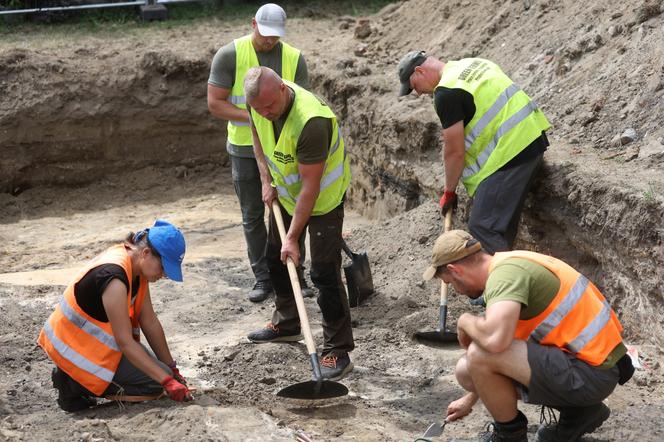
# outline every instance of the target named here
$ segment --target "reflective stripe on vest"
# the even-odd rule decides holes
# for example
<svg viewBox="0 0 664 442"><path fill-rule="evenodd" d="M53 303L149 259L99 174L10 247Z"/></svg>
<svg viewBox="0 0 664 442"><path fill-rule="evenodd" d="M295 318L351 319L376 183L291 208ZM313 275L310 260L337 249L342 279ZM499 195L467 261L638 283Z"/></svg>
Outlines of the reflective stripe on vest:
<svg viewBox="0 0 664 442"><path fill-rule="evenodd" d="M464 126L465 148L464 169L462 173L462 180L470 196L474 195L478 185L486 178L506 164L551 126L535 103L501 71L498 66L487 60L476 58L470 58L457 61L449 61L444 67L438 87L464 90L472 95L476 108L475 116Z"/></svg>
<svg viewBox="0 0 664 442"><path fill-rule="evenodd" d="M99 327L81 316L72 308L71 308L63 297L61 300L59 305L62 312L65 317L76 326L97 339L102 343L116 351L121 351L114 337Z"/></svg>
<svg viewBox="0 0 664 442"><path fill-rule="evenodd" d="M244 91L243 84L246 73L250 68L259 66L259 61L251 40L252 35L247 35L234 41L236 60L234 83L231 89L228 101L240 109L246 109L246 99L244 95ZM280 76L285 79L290 81L294 81L300 54L300 51L296 49L284 42L280 42L281 48L281 69ZM244 146L251 149L253 143L249 122L241 121L229 120L227 128L229 142L236 146Z"/></svg>
<svg viewBox="0 0 664 442"><path fill-rule="evenodd" d="M95 395L100 395L105 391L113 377L122 356L122 353L115 339L110 322L103 322L93 318L82 310L76 301L75 286L91 269L106 264L114 264L122 267L130 284L127 291L128 316L131 324L133 336L137 341L140 337L139 319L143 303L148 292L148 281L141 276L136 296L132 299L132 275L131 260L127 251L123 245L117 245L108 249L87 264L67 287L61 300L45 323L39 335L38 342L53 362L73 379Z"/></svg>
<svg viewBox="0 0 664 442"><path fill-rule="evenodd" d="M622 342L621 332L622 327L608 302L595 286L585 277L564 262L551 257L532 252L517 251L513 252L498 252L492 259L489 270L491 273L498 263L510 258L518 258L527 259L543 266L553 273L560 280L560 289L545 310L532 319L519 320L515 332L515 338L524 340L531 339L543 345L553 345L567 351L591 365L597 366L603 363L614 348Z"/></svg>
<svg viewBox="0 0 664 442"><path fill-rule="evenodd" d="M61 356L68 360L73 364L83 370L109 383L113 380L114 372L99 366L93 363L64 343L56 336L51 326L47 321L44 325L43 330L53 346Z"/></svg>
<svg viewBox="0 0 664 442"><path fill-rule="evenodd" d="M262 147L281 204L289 215L293 214L302 184L297 161L297 142L304 127L311 118L321 117L331 119L333 133L320 183L319 193L312 211L313 217L328 213L339 205L350 182L350 168L349 161L345 154L344 142L340 127L334 114L325 103L313 94L291 82L284 81L294 92L294 100L281 132L278 140L274 140L274 130L272 122L264 118L252 108L252 119Z"/></svg>

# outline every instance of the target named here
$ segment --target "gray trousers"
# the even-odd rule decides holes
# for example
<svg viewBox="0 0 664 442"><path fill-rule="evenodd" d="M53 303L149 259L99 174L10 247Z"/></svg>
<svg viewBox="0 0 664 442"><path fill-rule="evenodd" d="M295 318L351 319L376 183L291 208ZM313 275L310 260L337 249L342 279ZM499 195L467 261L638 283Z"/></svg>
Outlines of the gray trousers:
<svg viewBox="0 0 664 442"><path fill-rule="evenodd" d="M123 355L113 378L112 382L107 388L103 395L118 394L121 390L127 395L151 395L163 392L163 387L136 367ZM169 367L158 359L154 354L141 344L146 353L163 369L168 373L172 373Z"/></svg>
<svg viewBox="0 0 664 442"><path fill-rule="evenodd" d="M123 355L121 359L112 381L101 396L118 394L121 390L125 395L151 395L163 392L163 387L129 362L127 358ZM66 398L76 398L82 396L96 396L65 373L67 381L66 394ZM165 364L157 359L154 354L141 344L146 353L168 373L172 373L169 367Z"/></svg>
<svg viewBox="0 0 664 442"><path fill-rule="evenodd" d="M264 219L265 213L265 206L262 200L262 186L258 167L255 158L246 158L230 155L234 188L241 207L244 234L247 247L248 256L256 281L262 281L271 280L265 255L267 240L267 231ZM303 236L300 246L300 265L303 265L305 258L305 247L304 240L307 236Z"/></svg>
<svg viewBox="0 0 664 442"><path fill-rule="evenodd" d="M527 194L542 161L543 153L527 162L504 170L498 170L480 183L473 198L473 204L468 223L469 231L481 244L485 251L491 254L512 249L517 233L522 210Z"/></svg>

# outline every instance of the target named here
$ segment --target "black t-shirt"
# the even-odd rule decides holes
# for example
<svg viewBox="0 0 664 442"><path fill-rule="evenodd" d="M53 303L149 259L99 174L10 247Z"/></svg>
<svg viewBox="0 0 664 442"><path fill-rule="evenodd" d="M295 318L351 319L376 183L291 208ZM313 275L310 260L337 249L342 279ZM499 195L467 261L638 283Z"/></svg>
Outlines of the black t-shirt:
<svg viewBox="0 0 664 442"><path fill-rule="evenodd" d="M434 93L434 106L441 122L443 129L447 129L458 122L463 121L464 126L467 126L473 118L476 111L473 95L463 89L455 88L438 87ZM500 169L503 170L522 164L538 156L545 151L549 145L545 132L542 132L541 136L536 139Z"/></svg>
<svg viewBox="0 0 664 442"><path fill-rule="evenodd" d="M128 276L122 267L116 264L103 264L90 270L74 287L74 293L77 303L85 313L93 318L102 322L108 322L108 318L105 311L102 301L102 295L110 282L114 279L119 279L128 289L129 285ZM138 293L140 278L135 278L132 288L132 298Z"/></svg>

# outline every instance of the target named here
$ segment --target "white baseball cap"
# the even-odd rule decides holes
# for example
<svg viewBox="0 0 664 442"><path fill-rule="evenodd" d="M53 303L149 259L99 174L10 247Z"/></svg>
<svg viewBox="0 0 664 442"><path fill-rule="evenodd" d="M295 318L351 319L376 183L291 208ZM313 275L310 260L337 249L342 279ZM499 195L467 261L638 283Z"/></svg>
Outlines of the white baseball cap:
<svg viewBox="0 0 664 442"><path fill-rule="evenodd" d="M256 13L255 18L260 35L267 37L275 36L282 37L285 35L286 12L278 5L271 2L260 7Z"/></svg>

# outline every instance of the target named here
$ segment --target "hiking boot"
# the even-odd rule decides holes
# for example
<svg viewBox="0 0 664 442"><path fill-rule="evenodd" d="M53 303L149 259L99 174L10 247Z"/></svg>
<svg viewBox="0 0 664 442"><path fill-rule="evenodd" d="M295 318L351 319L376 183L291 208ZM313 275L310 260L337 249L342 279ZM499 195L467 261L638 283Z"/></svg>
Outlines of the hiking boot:
<svg viewBox="0 0 664 442"><path fill-rule="evenodd" d="M295 342L304 339L299 331L293 332L282 331L270 322L265 326L267 327L249 333L247 337L251 342L257 343L280 342Z"/></svg>
<svg viewBox="0 0 664 442"><path fill-rule="evenodd" d="M579 440L585 433L591 433L602 425L602 423L610 416L610 410L604 403L594 405L585 407L560 407L560 417L557 423L551 423L547 425L541 425L536 434L536 442L574 442Z"/></svg>
<svg viewBox="0 0 664 442"><path fill-rule="evenodd" d="M96 400L90 396L78 394L72 390L69 376L57 367L52 370L52 374L51 376L53 387L58 390L58 397L57 402L60 408L68 412L74 412L84 410L96 405Z"/></svg>
<svg viewBox="0 0 664 442"><path fill-rule="evenodd" d="M495 422L487 424L486 431L479 434L477 438L473 439L451 439L450 442L528 442L527 431L527 419L520 410L516 422L506 424L502 424Z"/></svg>
<svg viewBox="0 0 664 442"><path fill-rule="evenodd" d="M253 288L248 295L248 299L252 302L259 303L257 302L262 302L274 293L272 285L270 280L262 280L256 282Z"/></svg>
<svg viewBox="0 0 664 442"><path fill-rule="evenodd" d="M344 356L328 355L321 358L321 374L323 379L337 381L345 377L348 373L352 371L354 366L348 354L342 355Z"/></svg>

